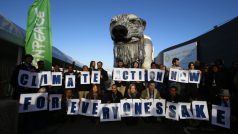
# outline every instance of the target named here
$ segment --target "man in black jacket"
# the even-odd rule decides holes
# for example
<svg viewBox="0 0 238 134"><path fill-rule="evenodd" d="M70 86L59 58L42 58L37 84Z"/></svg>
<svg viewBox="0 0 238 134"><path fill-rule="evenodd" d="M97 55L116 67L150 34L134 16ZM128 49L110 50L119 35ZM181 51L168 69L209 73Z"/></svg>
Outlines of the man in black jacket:
<svg viewBox="0 0 238 134"><path fill-rule="evenodd" d="M33 93L33 90L32 90L28 88L23 87L18 84L18 79L19 71L22 70L33 72L37 71L36 70L36 67L32 65L33 57L32 55L28 54L27 53L24 57L23 62L15 68L15 69L11 78L11 84L14 88L13 99L17 99L16 100L20 99L20 94L25 93Z"/></svg>
<svg viewBox="0 0 238 134"><path fill-rule="evenodd" d="M120 101L123 97L121 92L117 90L117 88L116 84L113 84L111 87L111 91L108 92L107 97L107 102L110 103L120 103Z"/></svg>
<svg viewBox="0 0 238 134"><path fill-rule="evenodd" d="M108 75L107 71L102 68L103 64L100 60L98 63L97 61L97 70L101 72L100 78L100 82L101 90L104 92L108 91L107 90L106 86L106 82L108 79Z"/></svg>

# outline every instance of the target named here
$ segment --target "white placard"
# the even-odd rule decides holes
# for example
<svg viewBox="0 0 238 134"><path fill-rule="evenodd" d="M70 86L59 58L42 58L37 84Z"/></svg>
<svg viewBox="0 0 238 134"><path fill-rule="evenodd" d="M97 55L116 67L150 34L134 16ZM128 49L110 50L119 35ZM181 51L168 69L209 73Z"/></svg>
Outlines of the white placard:
<svg viewBox="0 0 238 134"><path fill-rule="evenodd" d="M153 80L153 81L163 83L164 76L165 72L164 70L156 69L148 69L147 72L148 72L147 77L148 81Z"/></svg>
<svg viewBox="0 0 238 134"><path fill-rule="evenodd" d="M142 115L143 117L152 116L153 112L152 114L152 110L153 108L152 109L153 104L152 106L153 102L153 99L142 99Z"/></svg>
<svg viewBox="0 0 238 134"><path fill-rule="evenodd" d="M153 110L152 114L153 112L153 116L160 117L161 116L165 116L165 101L167 100L163 99L154 99L152 108L153 108L152 112Z"/></svg>
<svg viewBox="0 0 238 134"><path fill-rule="evenodd" d="M179 113L180 119L193 119L193 115L191 111L191 103L187 103L179 102Z"/></svg>
<svg viewBox="0 0 238 134"><path fill-rule="evenodd" d="M179 74L179 70L177 69L170 68L169 73L169 80L172 81L178 81Z"/></svg>
<svg viewBox="0 0 238 134"><path fill-rule="evenodd" d="M189 78L188 71L186 70L179 70L179 77L178 82L184 83L188 83L188 76Z"/></svg>
<svg viewBox="0 0 238 134"><path fill-rule="evenodd" d="M214 125L215 125L226 128L230 128L230 107L225 107L216 105L212 105L212 119L211 123Z"/></svg>
<svg viewBox="0 0 238 134"><path fill-rule="evenodd" d="M48 102L48 93L34 93L32 94L21 94L20 96L20 100L19 104L20 102L19 111L20 113L27 112L38 111L47 110Z"/></svg>
<svg viewBox="0 0 238 134"><path fill-rule="evenodd" d="M67 112L68 115L77 115L79 112L79 99L71 99L67 100L68 109Z"/></svg>
<svg viewBox="0 0 238 134"><path fill-rule="evenodd" d="M91 83L96 84L100 84L100 80L101 72L99 71L92 71L91 78Z"/></svg>
<svg viewBox="0 0 238 134"><path fill-rule="evenodd" d="M205 101L192 101L192 106L194 119L201 120L207 120L208 122L209 118L207 104L207 102Z"/></svg>
<svg viewBox="0 0 238 134"><path fill-rule="evenodd" d="M121 120L120 111L120 103L113 103L109 104L101 104L100 108L101 107L100 121L102 122L109 121L119 121Z"/></svg>
<svg viewBox="0 0 238 134"><path fill-rule="evenodd" d="M41 86L45 86L52 85L52 76L50 71L44 71L42 72L41 73L41 79L40 80Z"/></svg>
<svg viewBox="0 0 238 134"><path fill-rule="evenodd" d="M63 107L60 105L62 104L61 99L62 101L62 94L50 94L49 97L49 111L59 110Z"/></svg>
<svg viewBox="0 0 238 134"><path fill-rule="evenodd" d="M189 70L189 81L187 82L191 83L195 83L199 84L201 79L201 71L199 70Z"/></svg>
<svg viewBox="0 0 238 134"><path fill-rule="evenodd" d="M51 73L52 75L52 86L62 86L62 72L53 72Z"/></svg>
<svg viewBox="0 0 238 134"><path fill-rule="evenodd" d="M79 84L90 84L90 72L86 71L81 71L80 74L81 74L80 78L80 82L82 82Z"/></svg>
<svg viewBox="0 0 238 134"><path fill-rule="evenodd" d="M121 110L120 114L121 112L121 117L128 117L132 116L133 102L133 100L131 99L121 99L120 102L121 106Z"/></svg>
<svg viewBox="0 0 238 134"><path fill-rule="evenodd" d="M75 75L66 75L65 78L65 88L75 88Z"/></svg>
<svg viewBox="0 0 238 134"><path fill-rule="evenodd" d="M179 104L170 102L167 102L166 105L166 118L178 121L179 119Z"/></svg>

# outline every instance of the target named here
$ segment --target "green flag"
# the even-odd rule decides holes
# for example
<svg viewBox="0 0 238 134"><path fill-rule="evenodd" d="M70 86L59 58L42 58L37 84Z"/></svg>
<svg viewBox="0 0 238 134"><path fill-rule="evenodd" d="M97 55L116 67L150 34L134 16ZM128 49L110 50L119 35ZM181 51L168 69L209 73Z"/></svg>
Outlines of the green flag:
<svg viewBox="0 0 238 134"><path fill-rule="evenodd" d="M45 65L45 69L50 70L51 70L52 64L52 46L51 29L50 4L50 0L35 0L34 4L31 6L28 12L27 32L26 33L26 43L25 48L26 54L30 54L34 57L33 64L33 65L37 66L37 61L42 60L44 61Z"/></svg>

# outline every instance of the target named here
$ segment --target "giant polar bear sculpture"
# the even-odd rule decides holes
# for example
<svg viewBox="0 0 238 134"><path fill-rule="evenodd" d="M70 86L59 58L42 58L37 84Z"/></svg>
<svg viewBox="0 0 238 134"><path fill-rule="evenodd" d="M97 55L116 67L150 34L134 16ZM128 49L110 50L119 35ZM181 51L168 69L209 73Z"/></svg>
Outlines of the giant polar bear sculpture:
<svg viewBox="0 0 238 134"><path fill-rule="evenodd" d="M139 62L140 66L141 67L148 70L153 59L153 48L151 40L149 37L144 35L144 31L146 24L146 22L142 19L133 14L121 14L123 15L114 16L111 20L110 27L110 31L112 39L114 42L114 67L118 66L117 65L117 61L121 59L124 63L126 67L132 67L132 63L136 61Z"/></svg>

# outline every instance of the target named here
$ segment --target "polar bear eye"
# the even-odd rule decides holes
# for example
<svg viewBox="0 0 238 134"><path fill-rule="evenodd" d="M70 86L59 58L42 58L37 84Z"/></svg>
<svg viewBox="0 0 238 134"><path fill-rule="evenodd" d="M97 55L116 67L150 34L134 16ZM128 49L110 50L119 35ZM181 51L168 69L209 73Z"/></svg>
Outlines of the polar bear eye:
<svg viewBox="0 0 238 134"><path fill-rule="evenodd" d="M134 19L128 20L132 23L134 23L138 20Z"/></svg>
<svg viewBox="0 0 238 134"><path fill-rule="evenodd" d="M116 22L116 20L113 20L112 19L111 24L115 24Z"/></svg>

